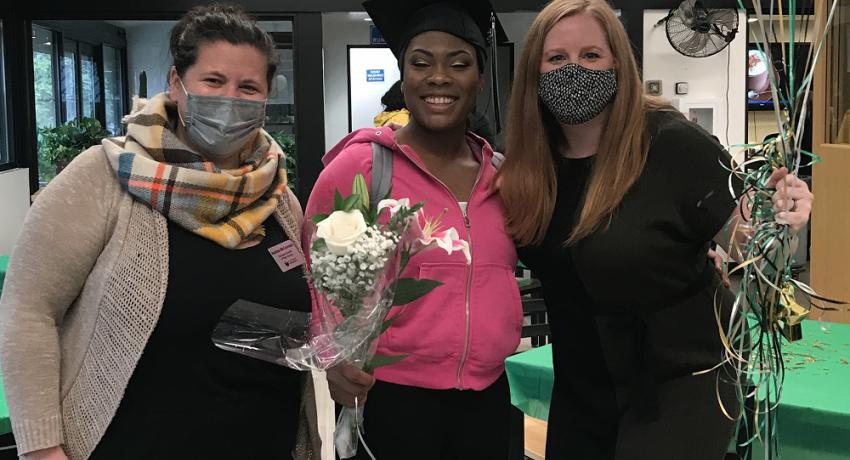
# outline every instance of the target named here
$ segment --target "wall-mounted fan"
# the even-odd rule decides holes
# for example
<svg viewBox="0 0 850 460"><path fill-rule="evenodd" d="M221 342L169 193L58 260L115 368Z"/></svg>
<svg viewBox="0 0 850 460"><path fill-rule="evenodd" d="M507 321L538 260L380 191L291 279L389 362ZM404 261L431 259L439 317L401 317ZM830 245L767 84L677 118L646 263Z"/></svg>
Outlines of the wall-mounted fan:
<svg viewBox="0 0 850 460"><path fill-rule="evenodd" d="M655 27L665 24L667 38L674 49L685 56L694 57L706 57L714 55L724 49L735 37L738 31L738 12L734 9L711 9L705 8L700 0L684 0L678 7L671 9L668 15L657 23Z"/></svg>

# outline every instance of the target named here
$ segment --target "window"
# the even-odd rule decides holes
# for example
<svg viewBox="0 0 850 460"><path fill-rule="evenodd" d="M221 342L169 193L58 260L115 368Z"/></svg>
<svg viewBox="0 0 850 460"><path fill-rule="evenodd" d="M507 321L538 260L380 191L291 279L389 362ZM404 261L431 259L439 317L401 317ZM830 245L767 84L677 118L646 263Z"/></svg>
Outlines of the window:
<svg viewBox="0 0 850 460"><path fill-rule="evenodd" d="M286 154L286 166L290 186L297 190L298 184L298 170L295 130L295 106L294 93L295 85L292 24L292 20L281 20L279 21L260 21L260 26L266 30L275 40L279 61L278 68L273 78L266 110L265 128L282 148Z"/></svg>
<svg viewBox="0 0 850 460"><path fill-rule="evenodd" d="M96 57L96 50L94 46L86 43L80 43L78 47L79 51L80 80L81 88L81 115L84 117L97 117L97 108L101 101L100 94L99 71L99 66Z"/></svg>
<svg viewBox="0 0 850 460"><path fill-rule="evenodd" d="M76 66L77 60L77 42L69 39L63 39L63 54L61 68L61 100L63 120L68 121L77 118L78 108L77 99L77 80L76 76L77 70Z"/></svg>
<svg viewBox="0 0 850 460"><path fill-rule="evenodd" d="M54 127L57 123L56 97L54 88L55 72L53 33L49 30L33 25L33 62L35 95L36 121L37 127Z"/></svg>
<svg viewBox="0 0 850 460"><path fill-rule="evenodd" d="M36 117L36 125L37 129L55 127L59 121L59 115L57 107L56 84L57 79L56 50L54 33L47 29L32 25L33 55L34 95ZM43 160L39 154L38 168L40 184L45 184L56 175L55 166L49 162Z"/></svg>
<svg viewBox="0 0 850 460"><path fill-rule="evenodd" d="M95 118L112 135L122 135L121 120L124 114L126 84L124 75L125 43L121 29L102 21L45 21L32 25L34 86L36 91L33 96L36 108L36 125L37 129L50 128L82 117ZM42 152L38 153L38 170L39 182L43 186L55 176L55 166L43 159Z"/></svg>
<svg viewBox="0 0 850 460"><path fill-rule="evenodd" d="M123 69L120 50L111 46L103 45L103 58L104 74L103 81L104 85L105 113L106 128L112 136L121 134L121 120L124 114L123 103L123 97L124 91L122 74Z"/></svg>
<svg viewBox="0 0 850 460"><path fill-rule="evenodd" d="M4 165L11 162L7 131L6 114L6 105L5 96L6 92L5 81L5 58L3 52L3 24L0 20L0 166Z"/></svg>

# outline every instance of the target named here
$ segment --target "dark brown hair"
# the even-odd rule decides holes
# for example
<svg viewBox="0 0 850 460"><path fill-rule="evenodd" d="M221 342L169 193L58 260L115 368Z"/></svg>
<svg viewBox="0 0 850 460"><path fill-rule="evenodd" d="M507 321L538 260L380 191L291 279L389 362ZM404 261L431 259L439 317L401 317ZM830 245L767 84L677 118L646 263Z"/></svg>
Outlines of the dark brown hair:
<svg viewBox="0 0 850 460"><path fill-rule="evenodd" d="M214 4L203 6L197 6L188 11L172 29L170 39L170 51L176 71L182 77L187 69L196 63L200 45L221 41L225 41L234 45L246 44L254 47L267 57L267 67L266 78L270 89L278 64L278 59L274 39L258 25L255 19L246 14L240 6L226 4Z"/></svg>

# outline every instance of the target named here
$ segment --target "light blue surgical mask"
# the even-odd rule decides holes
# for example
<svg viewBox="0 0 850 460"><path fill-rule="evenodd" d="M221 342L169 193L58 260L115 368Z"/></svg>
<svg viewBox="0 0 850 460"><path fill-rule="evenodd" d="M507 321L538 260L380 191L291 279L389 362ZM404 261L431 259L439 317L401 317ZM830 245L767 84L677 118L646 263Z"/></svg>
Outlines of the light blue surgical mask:
<svg viewBox="0 0 850 460"><path fill-rule="evenodd" d="M187 99L186 111L179 115L189 139L204 157L213 162L230 157L239 152L264 124L266 100L256 100L219 96L207 96L188 93L182 81L178 79Z"/></svg>

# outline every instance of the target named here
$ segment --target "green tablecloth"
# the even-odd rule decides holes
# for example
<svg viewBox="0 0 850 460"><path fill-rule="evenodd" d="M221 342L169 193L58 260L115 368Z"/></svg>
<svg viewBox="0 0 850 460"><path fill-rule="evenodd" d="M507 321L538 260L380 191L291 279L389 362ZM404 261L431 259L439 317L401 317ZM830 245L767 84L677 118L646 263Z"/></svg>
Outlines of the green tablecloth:
<svg viewBox="0 0 850 460"><path fill-rule="evenodd" d="M0 373L0 435L12 432L11 425L8 407L6 401L5 392L2 383L2 376Z"/></svg>
<svg viewBox="0 0 850 460"><path fill-rule="evenodd" d="M8 265L9 257L7 256L0 256L0 293L2 293L3 282L4 282L6 272Z"/></svg>
<svg viewBox="0 0 850 460"><path fill-rule="evenodd" d="M11 432L11 427L8 408L2 383L2 374L0 374L0 434L5 434ZM2 293L3 282L4 282L6 270L8 266L8 256L0 256L0 293Z"/></svg>
<svg viewBox="0 0 850 460"><path fill-rule="evenodd" d="M548 420L549 406L554 378L552 367L551 345L546 345L506 358L506 370L510 385L511 402L526 414L532 417L543 420Z"/></svg>
<svg viewBox="0 0 850 460"><path fill-rule="evenodd" d="M803 324L804 340L785 346L786 379L778 415L778 427L782 459L791 460L827 460L850 459L850 325L825 323L808 321ZM530 416L544 420L548 418L549 404L553 383L551 346L544 346L507 358L506 365L511 391L512 403ZM760 449L757 445L754 449L754 459L760 458Z"/></svg>

